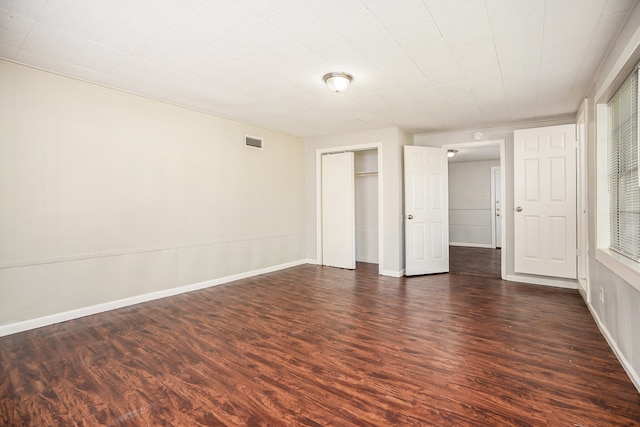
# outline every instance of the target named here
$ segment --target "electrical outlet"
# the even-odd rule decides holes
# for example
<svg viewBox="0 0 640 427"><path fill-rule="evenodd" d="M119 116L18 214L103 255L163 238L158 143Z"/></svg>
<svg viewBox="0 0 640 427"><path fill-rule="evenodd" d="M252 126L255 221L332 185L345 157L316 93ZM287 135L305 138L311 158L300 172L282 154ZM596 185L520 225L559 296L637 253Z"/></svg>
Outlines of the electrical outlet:
<svg viewBox="0 0 640 427"><path fill-rule="evenodd" d="M601 303L604 303L604 291L602 287L600 287L599 290L599 298Z"/></svg>

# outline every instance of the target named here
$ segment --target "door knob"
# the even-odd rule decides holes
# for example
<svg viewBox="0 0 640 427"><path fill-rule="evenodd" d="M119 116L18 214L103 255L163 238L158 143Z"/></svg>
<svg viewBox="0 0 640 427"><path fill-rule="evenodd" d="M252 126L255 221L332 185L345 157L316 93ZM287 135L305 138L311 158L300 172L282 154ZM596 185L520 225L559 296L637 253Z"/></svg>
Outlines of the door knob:
<svg viewBox="0 0 640 427"><path fill-rule="evenodd" d="M410 214L406 217L410 220L413 219L413 215Z"/></svg>
<svg viewBox="0 0 640 427"><path fill-rule="evenodd" d="M518 206L518 208L517 206L515 210L518 212L521 212L522 211L522 207Z"/></svg>

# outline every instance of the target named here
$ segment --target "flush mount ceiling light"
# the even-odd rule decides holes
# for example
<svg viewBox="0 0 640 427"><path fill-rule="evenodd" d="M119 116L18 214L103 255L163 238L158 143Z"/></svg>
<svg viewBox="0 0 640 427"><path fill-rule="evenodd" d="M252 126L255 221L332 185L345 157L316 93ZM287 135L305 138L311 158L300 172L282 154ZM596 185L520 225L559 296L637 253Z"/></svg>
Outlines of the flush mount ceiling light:
<svg viewBox="0 0 640 427"><path fill-rule="evenodd" d="M453 157L457 154L458 150L449 149L447 152L447 154L448 158L452 158Z"/></svg>
<svg viewBox="0 0 640 427"><path fill-rule="evenodd" d="M349 85L352 80L352 76L346 73L340 72L332 72L324 75L323 78L324 81L331 90L338 93L344 91Z"/></svg>

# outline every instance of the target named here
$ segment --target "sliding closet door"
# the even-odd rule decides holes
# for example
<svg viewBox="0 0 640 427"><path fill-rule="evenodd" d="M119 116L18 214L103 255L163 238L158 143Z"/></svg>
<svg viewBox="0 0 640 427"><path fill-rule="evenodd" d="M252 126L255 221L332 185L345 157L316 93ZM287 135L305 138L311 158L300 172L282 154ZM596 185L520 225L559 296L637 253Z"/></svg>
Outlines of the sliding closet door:
<svg viewBox="0 0 640 427"><path fill-rule="evenodd" d="M323 265L349 269L355 269L355 197L354 152L349 152L333 154L326 154L322 156L322 254Z"/></svg>

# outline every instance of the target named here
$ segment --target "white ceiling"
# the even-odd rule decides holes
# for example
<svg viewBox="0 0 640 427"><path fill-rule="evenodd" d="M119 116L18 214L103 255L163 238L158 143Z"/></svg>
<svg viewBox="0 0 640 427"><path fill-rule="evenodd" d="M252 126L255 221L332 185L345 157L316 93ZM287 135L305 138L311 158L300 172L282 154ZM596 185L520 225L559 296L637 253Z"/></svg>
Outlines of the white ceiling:
<svg viewBox="0 0 640 427"><path fill-rule="evenodd" d="M152 97L221 116L302 137L310 137L396 125L412 133L477 128L573 115L590 86L599 64L637 0L97 0L0 0L0 57L96 83ZM329 71L345 71L354 75L352 86L340 95L329 91L321 77Z"/></svg>
<svg viewBox="0 0 640 427"><path fill-rule="evenodd" d="M488 146L470 147L457 149L457 152L455 156L448 159L449 163L468 162L496 160L500 159L500 145L490 145Z"/></svg>

